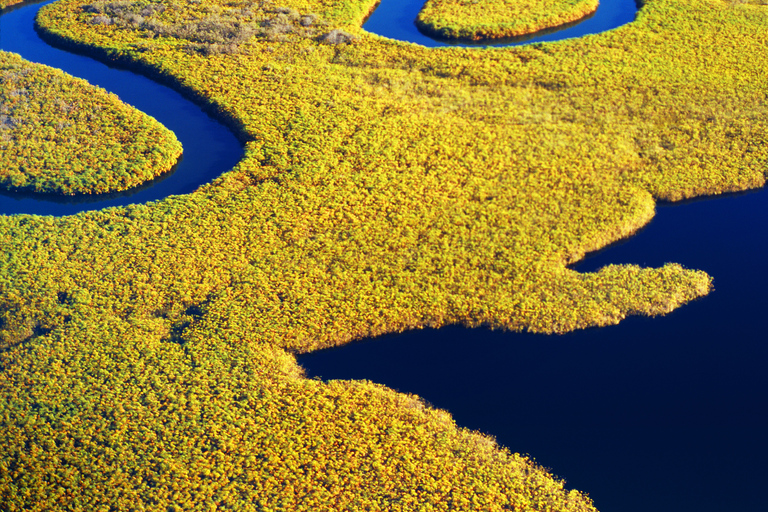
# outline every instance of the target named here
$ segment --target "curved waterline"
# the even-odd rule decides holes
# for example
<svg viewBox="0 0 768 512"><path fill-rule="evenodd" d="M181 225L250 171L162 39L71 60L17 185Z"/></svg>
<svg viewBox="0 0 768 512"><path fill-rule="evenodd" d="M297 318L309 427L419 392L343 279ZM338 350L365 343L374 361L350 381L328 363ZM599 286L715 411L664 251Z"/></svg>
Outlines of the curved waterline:
<svg viewBox="0 0 768 512"><path fill-rule="evenodd" d="M99 195L66 197L25 192L0 191L0 214L70 215L84 211L149 202L173 195L186 194L211 181L234 166L242 156L242 147L232 132L178 92L139 74L102 63L92 58L53 47L43 41L34 29L34 18L39 8L54 0L46 0L39 3L27 3L7 9L0 16L0 50L18 53L25 59L57 68L116 94L125 102L153 117L174 132L183 145L184 155L173 171L141 186L119 193ZM566 39L609 30L633 21L637 11L636 0L603 0L594 14L576 22L520 38L487 42L453 42L436 40L420 32L413 21L424 3L420 0L384 0L363 25L366 30L383 36L433 47L446 46L508 46Z"/></svg>
<svg viewBox="0 0 768 512"><path fill-rule="evenodd" d="M63 216L86 211L159 200L173 195L186 194L211 181L233 167L243 156L243 148L231 130L205 113L202 109L176 91L139 74L102 63L93 58L54 48L43 41L34 29L34 19L39 8L52 2L48 0L41 3L27 4L9 9L0 14L0 50L17 53L27 60L57 68L116 94L126 103L153 117L174 132L183 146L184 153L175 170L145 184L121 193L70 197L19 192L0 192L0 214L33 214Z"/></svg>
<svg viewBox="0 0 768 512"><path fill-rule="evenodd" d="M576 264L576 271L589 272L608 264L633 264L655 268L671 260L715 275L715 292L662 318L630 317L615 326L583 330L556 336L495 331L454 326L403 332L297 356L309 378L367 380L422 397L436 407L448 410L458 425L490 434L511 451L532 454L538 462L566 479L566 487L588 492L600 512L720 512L724 510L763 510L768 444L764 429L768 422L768 373L764 369L768 356L764 320L768 274L764 269L768 253L768 188L680 204L659 204L655 218L643 231Z"/></svg>
<svg viewBox="0 0 768 512"><path fill-rule="evenodd" d="M429 47L459 46L464 47L504 47L564 40L607 31L634 21L638 10L637 0L601 0L597 9L593 14L575 22L566 24L559 27L543 30L534 34L514 38L479 41L453 41L436 39L421 32L415 24L416 17L424 4L424 0L383 0L363 25L364 29L372 33L392 39L414 43Z"/></svg>

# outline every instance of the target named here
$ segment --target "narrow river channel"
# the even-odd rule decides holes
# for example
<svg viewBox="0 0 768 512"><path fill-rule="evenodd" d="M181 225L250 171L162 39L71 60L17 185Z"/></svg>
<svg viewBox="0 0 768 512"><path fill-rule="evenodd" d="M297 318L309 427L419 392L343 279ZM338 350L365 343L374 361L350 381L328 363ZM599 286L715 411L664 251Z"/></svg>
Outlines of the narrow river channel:
<svg viewBox="0 0 768 512"><path fill-rule="evenodd" d="M44 42L34 29L34 18L39 8L54 0L45 0L41 2L27 2L20 6L7 9L0 17L0 50L15 52L28 60L61 69L116 94L125 102L152 116L174 132L183 145L184 155L173 171L145 185L122 193L91 196L68 197L0 191L0 214L24 213L61 216L85 211L158 200L173 195L189 193L233 167L242 156L242 148L230 130L204 113L202 109L175 91L136 73L104 64L91 58L52 47ZM600 32L621 26L634 20L637 10L636 0L603 0L595 13L581 21L531 37L482 43L502 46L561 40ZM435 40L420 33L413 24L422 4L419 0L384 0L366 22L363 28L377 34L432 47L454 44ZM480 44L459 43L464 46L476 46Z"/></svg>
<svg viewBox="0 0 768 512"><path fill-rule="evenodd" d="M508 39L477 42L454 42L437 40L420 32L414 22L424 3L424 0L383 0L380 4L364 23L363 28L370 32L393 39L415 43L428 47L455 46L473 47L498 46L513 46L563 40L607 31L631 22L635 19L638 9L636 0L601 0L595 13L581 20L559 27L538 32L529 36Z"/></svg>
<svg viewBox="0 0 768 512"><path fill-rule="evenodd" d="M567 486L588 492L601 512L765 511L764 485L768 478L768 371L768 348L765 321L768 249L768 192L763 191L661 207L652 223L632 239L591 256L576 267L587 272L607 263L635 263L655 267L672 260L715 276L715 292L661 319L631 318L614 327L588 330L563 336L545 336L450 328L412 332L370 340L303 356L299 360L311 376L347 379L367 379L422 396L437 407L450 410L458 424L491 434L512 451L527 453L568 481ZM139 191L94 202L54 202L44 198L11 194L0 197L0 212L65 215L84 210L148 201L191 191L234 166L243 151L230 132L178 94L143 77L51 48L40 41L32 28L36 5L9 11L0 18L0 48L22 54L27 59L57 67L116 93L125 101L150 114L172 129L184 144L185 156L175 173ZM430 46L442 45L420 34L413 24L419 3L388 0L368 19L365 28L378 34ZM635 19L634 0L605 1L603 5L626 5L622 9L595 14L581 26L546 35L540 41L567 38L605 30ZM615 20L607 28L604 16Z"/></svg>
<svg viewBox="0 0 768 512"><path fill-rule="evenodd" d="M0 16L0 49L20 54L25 59L58 68L116 94L125 102L152 116L175 133L183 146L184 154L174 171L147 184L121 193L70 198L66 197L23 193L0 193L0 214L12 214L23 213L60 216L74 214L82 211L154 201L173 195L190 193L201 185L209 182L231 168L241 159L243 152L242 146L232 132L222 124L208 116L202 109L175 91L150 79L127 70L109 66L86 56L75 54L52 47L41 40L34 28L34 18L39 8L52 0L9 9Z"/></svg>

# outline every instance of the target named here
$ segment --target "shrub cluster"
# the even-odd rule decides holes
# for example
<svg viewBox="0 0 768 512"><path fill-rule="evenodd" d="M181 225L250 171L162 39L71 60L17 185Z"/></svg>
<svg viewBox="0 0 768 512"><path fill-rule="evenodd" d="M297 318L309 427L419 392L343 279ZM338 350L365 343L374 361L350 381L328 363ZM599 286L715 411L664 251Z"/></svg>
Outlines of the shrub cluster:
<svg viewBox="0 0 768 512"><path fill-rule="evenodd" d="M142 31L145 37L169 37L188 41L187 50L207 55L222 53L230 54L240 52L242 45L253 38L274 42L284 42L298 38L315 38L325 24L320 17L313 13L301 14L297 9L275 6L268 2L230 2L220 7L195 9L200 3L183 6L175 3L165 4L145 0L113 2L101 0L82 7L85 12L93 14L89 21L96 25L116 25Z"/></svg>
<svg viewBox="0 0 768 512"><path fill-rule="evenodd" d="M23 0L0 0L0 12L5 9L14 5L15 5L19 4L23 2Z"/></svg>
<svg viewBox="0 0 768 512"><path fill-rule="evenodd" d="M427 0L417 18L416 24L424 32L441 38L457 40L476 40L506 38L531 34L545 29L557 27L583 18L595 12L598 6L598 0L492 0L488 1L470 0Z"/></svg>

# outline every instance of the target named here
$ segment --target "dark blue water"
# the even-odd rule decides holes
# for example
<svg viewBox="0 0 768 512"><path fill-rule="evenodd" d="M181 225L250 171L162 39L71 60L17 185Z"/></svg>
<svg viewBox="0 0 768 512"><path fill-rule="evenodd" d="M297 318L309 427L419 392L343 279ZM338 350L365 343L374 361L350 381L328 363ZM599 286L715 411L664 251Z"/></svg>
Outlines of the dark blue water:
<svg viewBox="0 0 768 512"><path fill-rule="evenodd" d="M424 4L424 0L382 0L382 2L364 23L363 28L370 32L393 39L415 43L428 47L453 46L509 46L563 40L606 31L631 22L635 19L637 8L636 0L601 0L597 11L592 15L582 20L553 29L540 32L529 36L480 42L454 42L437 40L420 32L415 23L418 14Z"/></svg>
<svg viewBox="0 0 768 512"><path fill-rule="evenodd" d="M437 407L449 410L460 425L490 433L512 451L527 453L567 481L567 486L588 492L601 512L767 511L765 492L768 475L768 336L766 332L768 237L768 192L763 191L659 207L657 216L641 233L583 261L576 269L587 272L608 263L635 263L653 267L672 261L709 272L715 279L715 292L662 318L628 318L618 326L554 336L506 333L454 327L393 335L299 357L309 375L332 379L369 379L425 398Z"/></svg>
<svg viewBox="0 0 768 512"><path fill-rule="evenodd" d="M768 284L768 196L764 191L659 207L654 221L636 236L590 256L575 268L587 272L609 263L632 263L656 267L670 261L706 271L715 278L715 292L663 318L629 318L617 326L557 336L506 333L456 327L392 335L302 356L298 359L311 375L331 379L369 379L409 393L416 393L436 406L450 411L459 425L486 432L513 451L527 453L567 481L567 486L588 492L602 512L721 512L725 510L768 510L764 494L768 455L768 337L765 319ZM422 5L420 0L385 0L363 27L379 35L429 46L447 46L420 33L413 22ZM567 28L530 38L497 42L504 46L550 41L601 32L632 21L637 13L634 0L604 0L595 16Z"/></svg>
<svg viewBox="0 0 768 512"><path fill-rule="evenodd" d="M0 214L32 213L47 215L68 215L82 211L158 200L171 195L189 193L233 167L242 158L242 147L232 132L177 92L140 75L100 63L91 58L52 48L41 40L34 29L34 16L39 8L50 1L12 9L0 16L0 49L17 53L28 60L58 68L117 94L123 101L152 116L174 132L183 145L184 155L174 171L144 186L123 193L72 198L7 192L0 194Z"/></svg>

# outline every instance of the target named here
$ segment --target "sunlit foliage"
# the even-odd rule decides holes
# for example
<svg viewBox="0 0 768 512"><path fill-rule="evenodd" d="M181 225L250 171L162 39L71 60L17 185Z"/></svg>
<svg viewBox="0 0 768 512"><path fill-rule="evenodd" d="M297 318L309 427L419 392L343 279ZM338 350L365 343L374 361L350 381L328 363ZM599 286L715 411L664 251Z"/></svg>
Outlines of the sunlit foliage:
<svg viewBox="0 0 768 512"><path fill-rule="evenodd" d="M272 5L268 2L253 3L249 1L229 2L222 6L214 5L208 6L192 14L181 4L173 3L166 5L159 2L149 2L145 0L114 2L99 0L93 3L84 5L82 10L95 15L88 20L91 24L114 25L140 31L144 37L152 38L164 36L191 42L185 49L205 54L220 53L237 53L240 49L239 45L254 37L271 41L287 42L302 38L317 37L325 34L322 30L326 25L318 15L310 13L302 14L294 9Z"/></svg>
<svg viewBox="0 0 768 512"><path fill-rule="evenodd" d="M448 39L477 40L520 36L555 27L575 21L595 12L598 6L598 0L427 0L417 18L417 24L424 32Z"/></svg>
<svg viewBox="0 0 768 512"><path fill-rule="evenodd" d="M232 509L254 511L389 510L559 510L592 511L589 501L575 491L564 491L561 484L525 458L498 448L491 439L457 428L448 413L426 407L421 400L366 382L321 382L302 378L292 358L274 347L242 338L225 343L217 334L188 327L183 344L169 342L161 319L138 324L113 317L100 318L98 331L86 325L97 319L74 314L68 331L39 337L21 351L0 353L0 389L3 394L3 438L0 444L0 502L4 511L97 510L201 510Z"/></svg>
<svg viewBox="0 0 768 512"><path fill-rule="evenodd" d="M22 3L23 0L0 0L0 11L1 11L6 8L14 5Z"/></svg>
<svg viewBox="0 0 768 512"><path fill-rule="evenodd" d="M125 190L152 179L172 169L182 152L182 148L175 135L152 118L123 103L114 95L55 69L25 61L15 54L0 51L0 183L6 189L63 194L94 194Z"/></svg>
<svg viewBox="0 0 768 512"><path fill-rule="evenodd" d="M97 22L81 1L68 0L43 10L39 21L51 39L80 42L97 56L129 62L195 95L235 127L245 142L246 156L234 169L190 195L63 218L19 216L0 218L0 321L0 429L0 499L4 509L107 508L240 508L246 510L594 510L586 498L484 437L456 428L448 414L425 407L419 400L370 384L304 380L291 355L377 334L451 323L553 333L616 323L629 314L662 314L710 291L710 276L673 263L657 269L615 265L584 275L567 268L589 251L630 235L652 218L655 199L673 200L763 186L768 166L767 9L762 6L707 0L648 0L635 23L611 32L567 42L497 50L428 49L367 34L358 25L373 3L295 1L280 7L322 16L328 27L354 36L342 44L325 44L312 36L284 42L256 36L238 43L237 53L189 51L190 39ZM163 10L203 19L219 3L203 0Z"/></svg>

